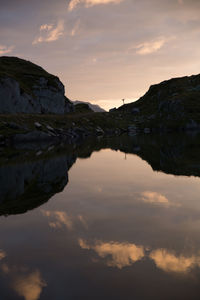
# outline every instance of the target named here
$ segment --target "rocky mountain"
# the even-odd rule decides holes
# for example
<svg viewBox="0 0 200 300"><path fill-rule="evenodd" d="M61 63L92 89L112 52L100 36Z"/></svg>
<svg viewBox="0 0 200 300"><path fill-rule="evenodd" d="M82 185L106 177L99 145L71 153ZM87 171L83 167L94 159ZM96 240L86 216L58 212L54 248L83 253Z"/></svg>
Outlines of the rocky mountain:
<svg viewBox="0 0 200 300"><path fill-rule="evenodd" d="M39 66L28 61L15 57L5 57L0 57L0 113L7 114L23 113L52 114L62 114L73 111L73 104L65 96L65 91L64 86L61 82L58 77L50 74Z"/></svg>
<svg viewBox="0 0 200 300"><path fill-rule="evenodd" d="M95 112L107 112L98 105L93 104L89 102L81 101L75 100L77 101L73 101L74 106L75 105L82 104L87 104L92 111Z"/></svg>
<svg viewBox="0 0 200 300"><path fill-rule="evenodd" d="M143 122L148 121L150 127L158 125L161 127L177 127L185 129L191 129L200 128L200 75L194 75L189 77L174 78L151 86L146 94L139 99L135 102L121 106L117 111L123 111L127 113L130 113L135 116L138 122Z"/></svg>

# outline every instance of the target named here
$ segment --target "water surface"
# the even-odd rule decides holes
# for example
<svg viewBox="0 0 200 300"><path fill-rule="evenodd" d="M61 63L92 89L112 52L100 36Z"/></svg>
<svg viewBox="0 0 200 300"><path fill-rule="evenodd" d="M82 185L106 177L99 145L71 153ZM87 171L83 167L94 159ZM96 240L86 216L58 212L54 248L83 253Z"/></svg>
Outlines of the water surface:
<svg viewBox="0 0 200 300"><path fill-rule="evenodd" d="M51 148L33 151L16 149L17 155L1 153L0 182L1 186L0 221L0 280L1 298L6 300L21 299L29 300L70 299L183 299L199 299L200 293L200 169L200 148L198 136L179 136L159 137L145 136L147 137L118 138L98 141L94 143L74 146L70 149Z"/></svg>

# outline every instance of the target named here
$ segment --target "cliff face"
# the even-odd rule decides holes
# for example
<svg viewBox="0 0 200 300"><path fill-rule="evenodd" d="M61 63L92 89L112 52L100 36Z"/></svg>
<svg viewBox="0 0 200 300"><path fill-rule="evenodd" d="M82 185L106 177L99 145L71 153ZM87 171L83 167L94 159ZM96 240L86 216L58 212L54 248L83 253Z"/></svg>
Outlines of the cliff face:
<svg viewBox="0 0 200 300"><path fill-rule="evenodd" d="M62 114L73 111L73 104L64 96L65 92L63 84L60 82L59 78L48 73L40 67L30 62L14 57L0 57L0 113L7 114L14 113L49 114L47 113Z"/></svg>

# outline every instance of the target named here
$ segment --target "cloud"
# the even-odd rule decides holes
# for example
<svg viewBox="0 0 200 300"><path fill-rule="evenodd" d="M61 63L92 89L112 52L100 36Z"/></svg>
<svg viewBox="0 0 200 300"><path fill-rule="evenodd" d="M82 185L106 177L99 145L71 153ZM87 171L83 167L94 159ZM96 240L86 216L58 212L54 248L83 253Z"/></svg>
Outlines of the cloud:
<svg viewBox="0 0 200 300"><path fill-rule="evenodd" d="M169 206L169 201L165 196L161 194L156 192L146 191L141 194L141 200L147 203L163 204Z"/></svg>
<svg viewBox="0 0 200 300"><path fill-rule="evenodd" d="M75 24L72 30L71 29L71 34L69 35L74 36L77 34L77 33L79 29L80 25L80 18Z"/></svg>
<svg viewBox="0 0 200 300"><path fill-rule="evenodd" d="M64 21L60 20L57 24L58 25L54 26L51 24L44 24L40 26L40 31L41 33L39 37L35 38L35 39L32 44L34 45L39 43L46 42L52 42L57 40L63 35L64 31Z"/></svg>
<svg viewBox="0 0 200 300"><path fill-rule="evenodd" d="M141 198L140 198L143 202L157 205L161 205L165 207L176 206L174 207L178 207L181 205L177 203L173 203L168 200L167 197L159 193L150 191L146 191L142 193L141 194Z"/></svg>
<svg viewBox="0 0 200 300"><path fill-rule="evenodd" d="M6 257L6 253L2 250L0 250L0 260L1 260Z"/></svg>
<svg viewBox="0 0 200 300"><path fill-rule="evenodd" d="M11 281L12 283L11 285L13 289L20 297L24 297L25 300L37 300L39 299L42 292L43 288L47 286L46 282L43 280L41 274L39 270L37 270L30 272L27 267L17 266L10 266L6 263L2 263L0 267L3 273L6 274ZM4 257L5 253L2 251Z"/></svg>
<svg viewBox="0 0 200 300"><path fill-rule="evenodd" d="M116 267L120 269L127 266L130 266L143 258L149 259L153 260L158 268L164 271L169 273L169 272L182 274L187 273L196 266L200 267L200 255L196 254L189 256L181 254L177 255L173 252L166 249L160 249L152 250L143 246L138 246L132 243L105 242L99 241L95 242L94 244L88 243L83 239L79 239L78 242L80 247L85 250L92 250L96 252L100 256L98 257L104 258L108 257L108 260L106 261L106 265L112 267Z"/></svg>
<svg viewBox="0 0 200 300"><path fill-rule="evenodd" d="M10 270L9 266L6 264L2 264L1 266L1 270L4 272L2 273L9 274Z"/></svg>
<svg viewBox="0 0 200 300"><path fill-rule="evenodd" d="M14 48L14 46L10 46L8 47L4 45L0 45L0 55L8 54L8 53L12 52L12 51Z"/></svg>
<svg viewBox="0 0 200 300"><path fill-rule="evenodd" d="M88 225L86 220L83 215L71 216L67 215L66 212L62 211L55 211L41 210L42 214L50 219L48 224L49 224L50 227L55 228L60 228L65 227L69 230L72 230L73 228L77 223L86 229L88 229Z"/></svg>
<svg viewBox="0 0 200 300"><path fill-rule="evenodd" d="M78 215L77 219L78 219L81 224L82 224L85 229L88 229L88 225L86 220L85 219L82 215Z"/></svg>
<svg viewBox="0 0 200 300"><path fill-rule="evenodd" d="M127 243L107 242L105 243L100 241L95 244L96 245L91 245L87 244L84 240L80 239L79 244L82 249L87 249L87 250L91 249L95 251L100 257L104 258L108 256L112 256L110 260L109 258L106 264L109 266L114 267L121 269L126 266L130 266L131 265L137 261L141 260L144 256L144 248L141 246L137 246L134 244Z"/></svg>
<svg viewBox="0 0 200 300"><path fill-rule="evenodd" d="M145 55L157 52L159 50L164 46L167 41L168 40L162 37L155 40L149 42L145 42L140 44L135 47L135 49L137 49L136 53L140 55Z"/></svg>
<svg viewBox="0 0 200 300"><path fill-rule="evenodd" d="M96 5L104 4L108 4L112 3L116 4L121 2L125 0L71 0L68 7L68 10L71 11L77 7L77 5L81 4L81 3L85 5L86 7L90 7Z"/></svg>
<svg viewBox="0 0 200 300"><path fill-rule="evenodd" d="M39 299L43 288L44 286L45 288L46 284L43 280L39 271L37 270L29 274L23 275L18 275L18 277L14 280L13 287L15 291L16 291L18 295L24 297L25 300L35 300Z"/></svg>
<svg viewBox="0 0 200 300"><path fill-rule="evenodd" d="M60 228L64 226L68 228L67 229L71 230L73 226L71 217L70 217L63 211L42 211L43 215L50 218L50 217L54 219L53 220L49 222L49 226L53 228Z"/></svg>
<svg viewBox="0 0 200 300"><path fill-rule="evenodd" d="M52 24L47 25L49 24L43 24L42 26L41 24L40 31L47 30L49 31L50 30L54 27L53 26Z"/></svg>
<svg viewBox="0 0 200 300"><path fill-rule="evenodd" d="M184 273L190 270L195 264L200 265L200 258L194 256L188 257L182 256L184 255L176 256L175 254L171 253L164 249L159 249L150 253L150 257L155 263L157 267L165 271L165 272L169 272Z"/></svg>
<svg viewBox="0 0 200 300"><path fill-rule="evenodd" d="M81 239L80 238L78 242L79 244L79 245L82 249L89 250L91 249L91 245L90 247L85 240Z"/></svg>

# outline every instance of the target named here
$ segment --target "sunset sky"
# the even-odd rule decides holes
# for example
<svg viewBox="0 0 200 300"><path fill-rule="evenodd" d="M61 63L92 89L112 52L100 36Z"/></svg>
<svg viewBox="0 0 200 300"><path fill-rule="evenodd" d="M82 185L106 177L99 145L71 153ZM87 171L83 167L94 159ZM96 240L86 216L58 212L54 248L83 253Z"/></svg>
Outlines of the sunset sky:
<svg viewBox="0 0 200 300"><path fill-rule="evenodd" d="M127 103L142 96L146 92L150 85L172 77L196 74L200 73L200 0L194 0L51 0L0 0L0 55L16 56L30 60L35 63L40 65L49 72L59 76L66 88L66 94L70 99L88 101L99 105L106 109L123 104L121 99L125 98Z"/></svg>

